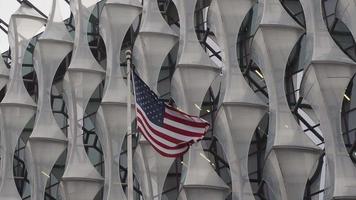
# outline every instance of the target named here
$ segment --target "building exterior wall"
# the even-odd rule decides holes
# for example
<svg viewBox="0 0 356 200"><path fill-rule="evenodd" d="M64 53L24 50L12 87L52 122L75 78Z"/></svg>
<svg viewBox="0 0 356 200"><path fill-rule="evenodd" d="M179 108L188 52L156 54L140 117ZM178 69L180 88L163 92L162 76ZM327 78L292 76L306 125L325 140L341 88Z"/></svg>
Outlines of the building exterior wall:
<svg viewBox="0 0 356 200"><path fill-rule="evenodd" d="M66 20L60 16L59 0L54 0L48 17L39 14L32 4L24 2L12 16L8 28L10 51L3 53L4 62L0 61L0 117L0 200L16 199L99 200L127 199L127 121L132 122L133 136L134 199L157 200L194 200L203 199L226 200L241 200L356 199L356 177L355 100L353 78L356 67L355 29L356 5L352 0L174 0L105 0L70 0L72 16ZM200 116L212 124L203 140L193 145L185 155L176 159L161 157L136 130L135 116L127 120L127 93L125 52L132 49L133 66L142 78L162 99L189 114Z"/></svg>

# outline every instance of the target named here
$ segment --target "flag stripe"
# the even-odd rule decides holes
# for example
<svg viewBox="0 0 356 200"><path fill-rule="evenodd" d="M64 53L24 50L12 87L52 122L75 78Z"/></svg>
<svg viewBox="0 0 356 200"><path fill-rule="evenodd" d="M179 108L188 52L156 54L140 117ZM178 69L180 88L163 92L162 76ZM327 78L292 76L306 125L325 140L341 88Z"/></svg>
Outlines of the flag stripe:
<svg viewBox="0 0 356 200"><path fill-rule="evenodd" d="M137 124L137 128L157 152L162 155L168 157L178 157L188 151L190 145L195 142L202 139L209 127L209 123L203 119L189 115L176 109L171 106L166 104L163 100L159 99L155 93L143 82L138 75L134 71L133 76L136 108Z"/></svg>
<svg viewBox="0 0 356 200"><path fill-rule="evenodd" d="M156 138L152 136L152 132L151 134L150 129L148 129L143 125L140 123L138 125L141 129L141 130L145 131L145 132L149 138L157 144L161 146L163 148L170 150L176 150L178 148L184 147L186 146L185 143L183 143L177 144L173 146L169 146L163 143Z"/></svg>
<svg viewBox="0 0 356 200"><path fill-rule="evenodd" d="M139 127L138 128L139 130L144 136L152 145L152 147L162 155L168 157L177 157L183 154L187 151L188 151L189 147L190 146L186 146L185 148L178 149L174 151L165 149L156 144L155 143L154 141L150 140L151 139L147 136L148 134L143 130Z"/></svg>
<svg viewBox="0 0 356 200"><path fill-rule="evenodd" d="M201 137L202 134L204 134L204 130L201 132L193 132L186 129L180 127L176 125L172 125L168 123L164 123L163 125L163 129L164 128L172 132L179 133L177 134L185 135L191 137Z"/></svg>
<svg viewBox="0 0 356 200"><path fill-rule="evenodd" d="M177 133L163 127L160 127L154 124L149 121L145 122L152 127L152 131L153 130L163 133L168 136L172 138L174 138L178 140L187 142L191 141L191 139L190 135L186 136L187 135ZM137 105L137 112L142 114L146 119L147 117L148 116L144 113L139 105Z"/></svg>
<svg viewBox="0 0 356 200"><path fill-rule="evenodd" d="M156 138L158 137L162 139L162 140L166 140L167 142L173 144L171 145L165 144L169 146L174 146L180 143L184 142L184 140L179 140L163 133L159 131L152 127L150 122L148 122L146 118L138 111L137 114L137 119L140 123L144 125L145 129L146 129L150 130L150 134L154 137Z"/></svg>
<svg viewBox="0 0 356 200"><path fill-rule="evenodd" d="M188 131L192 133L193 134L200 134L206 130L206 126L203 128L199 128L186 125L176 121L174 121L170 119L165 118L164 120L164 124L170 125L171 126L176 127L185 131Z"/></svg>
<svg viewBox="0 0 356 200"><path fill-rule="evenodd" d="M166 113L168 109L169 112L173 112L176 113L172 115L183 117L181 118L185 119L190 120L194 122L203 122L209 124L207 121L199 117L193 116L192 116L177 109L171 106L167 105L166 108Z"/></svg>
<svg viewBox="0 0 356 200"><path fill-rule="evenodd" d="M203 122L207 123L206 121L199 118L194 117L186 114L176 109L172 108L172 107L167 105L165 111L165 112L170 114L172 115L188 121L196 123L198 122L199 124L199 122L203 123Z"/></svg>
<svg viewBox="0 0 356 200"><path fill-rule="evenodd" d="M165 118L168 119L175 121L176 121L183 124L188 126L200 128L204 128L204 130L207 125L207 123L206 122L198 123L194 121L188 120L186 118L184 119L181 117L180 117L173 115L173 113L166 110L165 114Z"/></svg>
<svg viewBox="0 0 356 200"><path fill-rule="evenodd" d="M147 127L145 123L142 123L142 119L139 117L137 118L138 126L140 126L142 130L143 129L148 133L150 138L165 148L170 149L170 148L172 149L176 148L177 144L180 144L178 143L173 143L163 137L158 136L154 133L152 131L149 127Z"/></svg>

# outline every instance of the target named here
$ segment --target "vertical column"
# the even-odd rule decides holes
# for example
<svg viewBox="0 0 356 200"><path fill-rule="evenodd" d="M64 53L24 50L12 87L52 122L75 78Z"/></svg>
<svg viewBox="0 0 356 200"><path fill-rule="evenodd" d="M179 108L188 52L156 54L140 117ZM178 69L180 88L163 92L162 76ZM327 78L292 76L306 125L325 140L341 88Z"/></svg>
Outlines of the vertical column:
<svg viewBox="0 0 356 200"><path fill-rule="evenodd" d="M263 9L262 19L253 41L252 48L253 59L261 68L265 78L269 96L269 132L266 153L266 163L264 167L264 178L267 185L268 195L270 199L297 200L303 199L306 183L311 174L314 167L318 160L321 151L302 130L295 120L291 112L287 102L284 77L287 63L290 54L298 39L304 31L289 15L284 9L279 0L265 0L261 2Z"/></svg>
<svg viewBox="0 0 356 200"><path fill-rule="evenodd" d="M14 181L13 172L13 159L16 145L23 129L27 123L32 117L34 115L36 106L33 100L28 93L24 85L22 74L22 66L24 55L27 50L27 46L32 38L44 24L45 20L32 9L25 4L22 4L18 10L13 14L10 20L9 30L8 34L12 60L9 79L8 88L4 98L0 104L1 116L1 163L0 172L2 175L0 186L0 198L4 200L21 200ZM23 24L27 24L27 26L22 26Z"/></svg>
<svg viewBox="0 0 356 200"><path fill-rule="evenodd" d="M220 72L220 68L215 65L204 51L201 46L196 35L194 21L196 0L190 1L184 0L182 1L174 1L178 10L180 21L180 35L178 59L175 71L172 78L171 95L178 107L188 113L194 115L199 115L200 111L196 106L200 107L208 89L213 81Z"/></svg>
<svg viewBox="0 0 356 200"><path fill-rule="evenodd" d="M143 3L143 8L142 21L137 39L136 39L133 51L133 62L139 75L153 91L157 93L157 84L162 64L167 55L172 48L178 41L178 36L169 26L163 18L161 14L156 0L145 0ZM173 158L165 158L158 154L146 140L144 137L140 137L139 143L135 153L135 174L140 183L141 189L143 193L144 199L160 200L166 176L174 160Z"/></svg>
<svg viewBox="0 0 356 200"><path fill-rule="evenodd" d="M301 0L305 15L307 30L306 36L308 44L306 51L308 54L306 62L306 68L301 87L301 93L312 106L320 120L320 128L323 134L325 141L325 147L327 166L325 199L351 199L356 198L356 169L351 160L344 144L341 127L341 110L345 89L356 71L356 64L343 53L332 39L324 22L322 12L322 1L317 1Z"/></svg>
<svg viewBox="0 0 356 200"><path fill-rule="evenodd" d="M178 59L176 69L172 78L171 94L177 106L181 109L190 114L199 116L200 110L196 107L200 107L208 89L213 81L219 73L220 69L214 65L208 56L201 47L195 32L194 17L195 13L196 0L176 0L174 2L178 10L180 21L180 43ZM183 183L183 188L187 198L191 200L196 199L225 199L228 187L216 173L206 158L200 143L197 143L192 146L187 156L187 168Z"/></svg>
<svg viewBox="0 0 356 200"><path fill-rule="evenodd" d="M250 185L248 170L248 156L250 144L256 127L266 111L266 106L257 96L247 84L240 70L237 58L236 46L239 32L242 22L250 9L251 9L254 1L246 0L214 0L209 10L212 30L214 32L221 51L223 66L223 75L219 107L215 120L214 127L215 136L221 144L226 155L230 170L232 186L232 200L251 200L255 199Z"/></svg>
<svg viewBox="0 0 356 200"><path fill-rule="evenodd" d="M104 6L101 16L100 30L106 45L107 62L106 69L106 77L103 98L97 114L97 124L104 153L105 169L104 200L127 199L123 190L119 172L120 162L120 157L123 141L126 135L127 127L127 121L126 117L127 109L127 86L125 82L125 71L120 65L120 60L122 45L125 36L131 25L135 19L141 12L141 4L135 0L108 0ZM130 120L134 119L133 115Z"/></svg>
<svg viewBox="0 0 356 200"><path fill-rule="evenodd" d="M2 57L0 57L0 90L4 88L8 82L9 80L9 70L6 65ZM2 150L3 149L1 139L1 132L0 135L0 158L3 155ZM3 125L0 120L0 131L4 129L2 128L1 128ZM0 183L3 175L0 171ZM1 158L0 160L0 167L1 165ZM0 111L0 115L1 117L1 113Z"/></svg>
<svg viewBox="0 0 356 200"><path fill-rule="evenodd" d="M0 57L0 90L3 89L8 82L9 80L9 70L6 65L2 57ZM1 132L0 135L0 157L2 157L3 153L2 152L3 146L2 148L1 136ZM2 128L1 128L3 125L0 120L0 131L4 129ZM3 175L0 171L0 183ZM1 165L1 159L0 160L0 167ZM0 115L1 117L1 113L0 111Z"/></svg>
<svg viewBox="0 0 356 200"><path fill-rule="evenodd" d="M75 18L75 31L74 48L70 65L64 79L64 91L66 103L68 110L69 120L68 143L68 151L65 171L62 178L61 186L66 200L92 200L103 185L103 179L91 163L85 150L83 142L83 132L82 128L85 114L85 110L89 100L95 90L104 77L104 71L92 54L89 47L87 33L91 12L93 8L87 8L83 5L81 0L73 0L71 3L71 8ZM96 2L91 0L91 5Z"/></svg>
<svg viewBox="0 0 356 200"><path fill-rule="evenodd" d="M58 158L65 149L67 140L57 123L53 115L51 105L51 95L52 83L56 72L60 64L65 57L72 49L72 39L67 31L60 13L60 9L58 4L58 0L53 0L51 10L45 30L39 38L34 51L34 68L35 68L38 81L38 100L37 113L34 128L27 146L31 153L31 159L29 168L31 168L30 180L32 181L31 186L31 197L33 200L44 199L46 183L53 166Z"/></svg>

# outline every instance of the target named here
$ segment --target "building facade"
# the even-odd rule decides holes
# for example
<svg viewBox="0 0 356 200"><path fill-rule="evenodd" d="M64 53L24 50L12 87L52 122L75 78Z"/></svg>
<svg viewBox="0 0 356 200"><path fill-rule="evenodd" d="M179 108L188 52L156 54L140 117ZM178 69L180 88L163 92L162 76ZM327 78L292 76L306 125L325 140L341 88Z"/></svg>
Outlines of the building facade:
<svg viewBox="0 0 356 200"><path fill-rule="evenodd" d="M18 8L6 22L0 18L0 28L8 36L9 50L4 52L0 64L0 158L0 200L40 199L57 200L126 200L128 171L127 148L127 123L132 123L134 192L133 200L198 200L202 199L223 200L336 200L356 199L356 154L355 121L356 115L353 80L356 69L356 3L352 0L123 0L52 0L47 12L41 11L33 0L18 1ZM203 140L193 145L183 157L167 158L158 154L136 129L135 115L127 119L127 98L132 95L127 92L127 65L125 54L126 50L132 50L132 66L151 89L167 102L187 113L205 118L211 126ZM64 17L60 5L70 6L70 18ZM134 112L134 104L130 109Z"/></svg>

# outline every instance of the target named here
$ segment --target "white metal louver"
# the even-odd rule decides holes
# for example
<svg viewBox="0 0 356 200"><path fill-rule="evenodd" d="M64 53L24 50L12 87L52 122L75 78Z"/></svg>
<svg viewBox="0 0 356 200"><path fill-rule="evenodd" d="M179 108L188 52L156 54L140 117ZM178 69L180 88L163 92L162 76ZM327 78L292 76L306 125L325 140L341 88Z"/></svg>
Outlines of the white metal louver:
<svg viewBox="0 0 356 200"><path fill-rule="evenodd" d="M230 171L232 183L232 199L254 199L253 193L250 186L248 171L248 154L251 141L254 132L259 122L266 110L264 103L260 100L248 85L247 85L238 65L236 47L238 35L242 22L250 9L252 8L253 2L249 0L225 0L223 1L213 1L209 11L211 16L212 31L214 32L222 52L223 70L223 77L220 96L221 96L220 106L215 119L214 127L214 131L218 140L221 144L227 157L230 167Z"/></svg>
<svg viewBox="0 0 356 200"><path fill-rule="evenodd" d="M124 38L128 30L135 19L141 13L141 6L139 2L135 0L108 0L104 5L103 11L101 17L100 31L106 45L107 62L106 67L106 79L102 101L97 114L97 119L102 145L104 150L105 170L104 200L126 199L126 196L121 185L121 180L119 172L120 166L120 155L127 128L127 120L126 116L127 110L127 87L125 81L125 74L120 64L121 51ZM132 121L134 116L132 116Z"/></svg>
<svg viewBox="0 0 356 200"><path fill-rule="evenodd" d="M158 7L157 1L153 0L147 0L143 2L142 19L139 33L134 44L133 55L133 63L136 67L137 72L150 88L158 94L157 88L157 84L162 65L166 57L172 48L178 41L178 36L169 26L163 18ZM169 170L174 160L173 158L166 158L157 153L144 137L141 136L134 157L134 170L141 187L143 193L144 199L149 199L160 200L162 197L161 193Z"/></svg>
<svg viewBox="0 0 356 200"><path fill-rule="evenodd" d="M341 126L341 117L340 112L344 95L345 89L356 71L356 64L344 54L334 42L329 33L322 16L322 1L316 1L300 0L305 13L307 33L306 32L308 60L306 58L306 69L301 88L301 92L311 105L320 120L320 128L324 135L327 166L327 173L325 199L349 199L356 198L356 191L352 188L356 188L355 176L356 178L356 169L350 158L343 142Z"/></svg>
<svg viewBox="0 0 356 200"><path fill-rule="evenodd" d="M0 198L6 200L22 200L15 185L13 174L13 161L16 145L23 129L29 120L31 119L35 112L36 106L33 100L28 93L24 85L22 75L22 63L26 49L31 39L44 24L45 20L32 9L23 3L20 8L11 16L9 27L9 41L12 54L12 58L8 87L5 96L0 104L1 116L1 146L2 148L1 167L0 171L2 179L0 185Z"/></svg>
<svg viewBox="0 0 356 200"><path fill-rule="evenodd" d="M87 33L91 10L85 7L80 0L72 2L71 8L74 14L76 27L75 33L74 44L71 62L64 79L64 93L69 115L68 148L67 158L65 171L63 175L61 185L64 197L63 198L67 200L92 200L103 185L103 179L91 163L85 151L83 141L83 132L82 128L84 121L85 110L91 96L104 77L104 71L92 54L89 47Z"/></svg>
<svg viewBox="0 0 356 200"><path fill-rule="evenodd" d="M195 32L194 19L194 13L197 0L180 0L174 2L177 8L180 21L180 44L177 65L172 78L171 89L172 97L179 108L188 113L194 115L199 115L200 111L197 107L200 107L207 91L211 84L219 73L220 68L213 64L209 57L203 50L199 42ZM208 161L204 159L205 155L199 142L191 147L186 157L185 161L187 165L186 173L184 179L183 188L188 200L192 200L198 198L207 199L205 198L220 199L224 199L227 193L228 187L216 173Z"/></svg>
<svg viewBox="0 0 356 200"><path fill-rule="evenodd" d="M269 198L280 200L284 199L293 200L302 199L304 195L305 186L308 179L311 175L321 153L321 151L302 130L295 120L288 105L285 90L285 81L284 81L286 65L290 54L297 41L304 31L289 15L284 9L278 0L266 0L261 3L263 7L262 18L258 29L254 37L252 48L252 58L262 70L265 78L269 96L269 133L267 142L266 157L266 163L264 167L264 175L267 186L270 190L267 194ZM302 162L303 167L296 167Z"/></svg>
<svg viewBox="0 0 356 200"><path fill-rule="evenodd" d="M45 189L48 178L54 164L66 147L67 140L57 123L52 113L51 102L51 95L52 83L56 72L60 64L67 54L72 50L73 42L63 22L58 5L58 0L53 0L52 7L46 27L46 29L38 40L34 53L34 67L36 71L38 80L38 100L37 111L34 128L27 145L31 154L30 158L31 162L30 169L30 179L32 182L31 199L43 199L45 195Z"/></svg>

